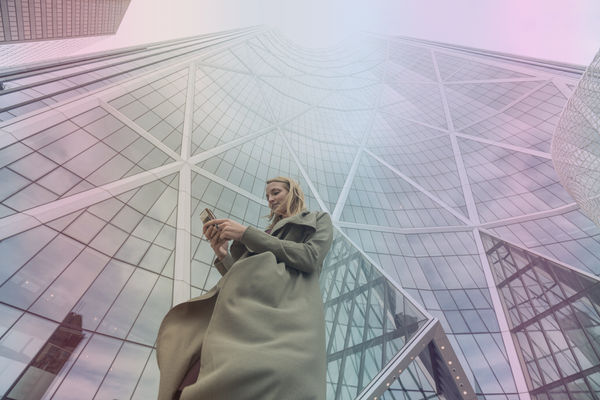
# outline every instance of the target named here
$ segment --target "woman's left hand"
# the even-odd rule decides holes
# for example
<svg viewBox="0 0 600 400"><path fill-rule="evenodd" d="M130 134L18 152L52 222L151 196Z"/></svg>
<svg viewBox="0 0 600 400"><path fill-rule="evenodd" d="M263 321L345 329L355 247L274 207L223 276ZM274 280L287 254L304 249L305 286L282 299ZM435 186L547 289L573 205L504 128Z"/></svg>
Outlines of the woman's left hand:
<svg viewBox="0 0 600 400"><path fill-rule="evenodd" d="M247 227L229 219L215 219L206 223L205 227L212 225L217 225L218 232L221 240L223 239L230 240L241 240L242 236L247 228Z"/></svg>

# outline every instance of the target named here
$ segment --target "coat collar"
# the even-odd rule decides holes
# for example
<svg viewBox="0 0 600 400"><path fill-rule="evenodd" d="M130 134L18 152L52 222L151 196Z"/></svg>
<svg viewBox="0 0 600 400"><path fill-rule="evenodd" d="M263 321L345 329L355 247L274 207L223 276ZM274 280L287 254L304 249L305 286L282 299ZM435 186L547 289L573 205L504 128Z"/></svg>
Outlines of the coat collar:
<svg viewBox="0 0 600 400"><path fill-rule="evenodd" d="M311 228L316 231L316 213L312 213L309 211L302 211L302 212L293 216L285 218L277 222L271 231L271 235L274 235L287 224L303 225Z"/></svg>

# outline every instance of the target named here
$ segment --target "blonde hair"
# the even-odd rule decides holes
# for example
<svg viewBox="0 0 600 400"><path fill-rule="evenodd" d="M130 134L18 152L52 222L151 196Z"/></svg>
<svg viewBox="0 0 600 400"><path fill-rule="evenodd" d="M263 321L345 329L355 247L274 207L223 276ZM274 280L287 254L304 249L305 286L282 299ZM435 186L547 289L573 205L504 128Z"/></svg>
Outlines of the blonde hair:
<svg viewBox="0 0 600 400"><path fill-rule="evenodd" d="M284 209L286 217L298 214L306 209L303 191L298 183L291 178L278 176L278 177L267 180L266 184L274 182L283 183L288 191L287 197L284 203L279 207ZM268 229L272 229L277 222L283 218L281 214L277 214L272 209L267 218L271 221Z"/></svg>

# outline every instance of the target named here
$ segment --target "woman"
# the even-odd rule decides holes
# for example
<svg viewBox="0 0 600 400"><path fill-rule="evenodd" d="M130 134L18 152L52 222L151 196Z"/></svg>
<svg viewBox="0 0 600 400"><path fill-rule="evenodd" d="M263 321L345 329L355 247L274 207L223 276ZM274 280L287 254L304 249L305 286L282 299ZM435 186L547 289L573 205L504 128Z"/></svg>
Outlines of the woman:
<svg viewBox="0 0 600 400"><path fill-rule="evenodd" d="M325 399L325 335L323 309L318 279L322 264L332 242L332 225L328 213L305 211L303 194L298 184L290 178L279 177L267 181L266 194L270 209L270 224L266 232L226 219L213 220L204 225L203 230L216 256L215 266L223 276L216 286L207 293L173 308L165 317L160 328L157 341L157 357L161 374L160 379L159 400L179 399L184 400L209 399L214 400Z"/></svg>

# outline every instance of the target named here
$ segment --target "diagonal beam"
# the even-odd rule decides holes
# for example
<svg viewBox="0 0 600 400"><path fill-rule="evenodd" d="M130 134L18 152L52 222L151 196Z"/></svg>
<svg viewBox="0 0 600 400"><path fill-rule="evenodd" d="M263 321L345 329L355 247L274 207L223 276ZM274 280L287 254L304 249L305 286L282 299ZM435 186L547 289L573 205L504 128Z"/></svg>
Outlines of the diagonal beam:
<svg viewBox="0 0 600 400"><path fill-rule="evenodd" d="M384 394L402 372L424 352L429 351L429 347L433 346L441 356L448 373L453 378L443 383L453 385L452 393L438 393L442 395L449 395L447 399L464 400L476 400L477 397L455 353L438 320L434 318L426 323L419 332L415 334L391 360L371 381L356 398L356 400L377 400ZM439 391L439 376L436 382Z"/></svg>

